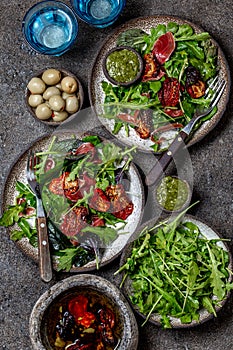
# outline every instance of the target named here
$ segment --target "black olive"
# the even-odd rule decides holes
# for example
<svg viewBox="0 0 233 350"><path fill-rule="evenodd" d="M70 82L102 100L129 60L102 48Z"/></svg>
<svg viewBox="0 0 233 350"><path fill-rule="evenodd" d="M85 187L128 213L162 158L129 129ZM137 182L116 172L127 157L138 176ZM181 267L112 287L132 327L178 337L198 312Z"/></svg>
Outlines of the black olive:
<svg viewBox="0 0 233 350"><path fill-rule="evenodd" d="M185 71L186 75L186 86L189 86L195 84L200 80L201 80L201 78L199 70L198 70L194 67L192 66L188 66L190 67L187 67Z"/></svg>

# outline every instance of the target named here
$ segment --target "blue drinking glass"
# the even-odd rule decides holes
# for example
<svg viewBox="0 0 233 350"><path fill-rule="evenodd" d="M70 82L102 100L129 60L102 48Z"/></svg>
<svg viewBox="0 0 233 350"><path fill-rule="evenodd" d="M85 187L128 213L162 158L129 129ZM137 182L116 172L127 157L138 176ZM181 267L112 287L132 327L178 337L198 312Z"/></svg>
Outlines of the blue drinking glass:
<svg viewBox="0 0 233 350"><path fill-rule="evenodd" d="M24 17L22 24L22 29L26 40L33 50L41 54L56 56L59 56L66 52L75 42L78 32L78 22L75 14L71 8L64 3L57 1L43 1L36 4L28 10Z"/></svg>
<svg viewBox="0 0 233 350"><path fill-rule="evenodd" d="M89 24L95 27L102 28L108 27L115 22L125 6L126 0L70 0L71 5L79 18Z"/></svg>

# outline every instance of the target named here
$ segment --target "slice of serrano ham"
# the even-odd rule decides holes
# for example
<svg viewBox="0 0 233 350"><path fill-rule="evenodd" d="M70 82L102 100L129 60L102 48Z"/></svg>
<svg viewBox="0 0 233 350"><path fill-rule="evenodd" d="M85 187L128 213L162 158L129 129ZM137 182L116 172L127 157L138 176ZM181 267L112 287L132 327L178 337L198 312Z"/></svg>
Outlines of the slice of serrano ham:
<svg viewBox="0 0 233 350"><path fill-rule="evenodd" d="M169 59L175 48L175 42L173 34L171 32L167 32L159 37L155 42L152 52L153 54L156 58L158 62L162 65L163 64Z"/></svg>

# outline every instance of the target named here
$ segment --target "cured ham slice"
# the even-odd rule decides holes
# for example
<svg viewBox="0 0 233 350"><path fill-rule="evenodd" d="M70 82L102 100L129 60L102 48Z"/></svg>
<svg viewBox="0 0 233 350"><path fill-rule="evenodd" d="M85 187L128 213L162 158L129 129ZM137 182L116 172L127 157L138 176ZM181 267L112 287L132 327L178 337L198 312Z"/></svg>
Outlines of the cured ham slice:
<svg viewBox="0 0 233 350"><path fill-rule="evenodd" d="M163 35L160 36L156 41L153 48L152 52L154 56L155 56L157 60L161 65L163 64L169 59L175 48L175 42L173 34L170 32L168 32Z"/></svg>

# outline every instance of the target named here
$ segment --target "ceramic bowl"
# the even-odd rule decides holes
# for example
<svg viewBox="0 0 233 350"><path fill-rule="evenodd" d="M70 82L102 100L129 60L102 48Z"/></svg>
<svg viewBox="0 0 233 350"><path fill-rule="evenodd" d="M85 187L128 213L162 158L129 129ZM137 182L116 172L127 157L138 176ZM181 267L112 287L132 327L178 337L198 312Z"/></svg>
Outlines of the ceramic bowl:
<svg viewBox="0 0 233 350"><path fill-rule="evenodd" d="M61 111L66 111L68 102L67 97L70 98L69 94L65 93L61 86L62 79L66 77L70 77L74 79L77 84L77 89L72 94L78 99L76 107L72 113L70 107L66 118L62 120L57 120L54 117L54 113L58 113L51 107L52 112L52 116L45 119L41 119L37 117L36 112L36 106L30 106L29 101L30 96L35 95L41 95L41 103L45 103L49 105L49 101L48 97L44 98L43 97L44 92L40 93L31 93L27 85L25 92L25 102L28 109L32 116L37 120L45 124L55 126L59 126L63 122L69 119L76 117L78 113L82 107L84 99L84 94L82 85L79 79L71 72L67 70L60 68L51 68L49 67L34 74L29 78L28 83L30 82L32 78L38 78L42 79L43 73L51 69L55 69L61 73L61 77L58 82L54 84L45 82L46 91L49 87L57 88L60 92L60 96L62 96L64 101L64 107L62 107ZM63 93L66 95L65 97Z"/></svg>
<svg viewBox="0 0 233 350"><path fill-rule="evenodd" d="M184 210L189 206L192 196L192 192L190 184L185 180L177 176L164 176L156 186L155 191L155 199L158 206L166 213L178 213Z"/></svg>
<svg viewBox="0 0 233 350"><path fill-rule="evenodd" d="M131 47L127 46L117 46L108 51L104 58L103 63L103 71L105 76L112 84L117 85L125 86L129 86L133 84L138 81L142 74L143 70L143 60L141 56L136 50ZM118 81L113 78L110 73L107 67L109 56L111 55L124 50L133 53L138 61L138 69L136 74L134 78L126 81ZM119 72L122 72L123 75L124 73L125 66L123 64L122 68L119 62ZM129 65L129 61L127 61L127 65Z"/></svg>
<svg viewBox="0 0 233 350"><path fill-rule="evenodd" d="M103 278L95 275L87 274L77 276L73 276L63 280L53 286L40 297L33 308L30 318L29 324L30 336L33 350L52 350L55 348L54 341L56 334L55 328L57 323L58 315L61 311L61 304L64 311L67 304L71 299L81 294L87 296L90 300L94 295L94 300L104 307L108 307L115 315L115 325L113 331L118 346L114 348L125 350L136 350L138 343L138 327L133 313L125 298L115 285ZM96 328L93 324L87 329Z"/></svg>
<svg viewBox="0 0 233 350"><path fill-rule="evenodd" d="M170 255L166 253L166 243L168 239L164 238L162 245L154 243L153 248L147 243L141 242L139 246L145 248L140 250L141 258L134 249L134 255L138 258L137 267L138 271L143 271L143 274L153 281L151 285L160 288L159 292L160 296L157 300L158 303L167 303L167 298L173 295L175 300L179 300L178 302L182 305L184 299L177 297L176 281L174 284L174 276L177 272L179 277L184 276L180 271L188 271L191 260L195 267L192 271L193 284L196 278L202 279L202 284L204 282L200 272L195 276L197 272L197 265L201 270L205 263L202 264L202 259L195 254L196 251L193 247L193 253L188 250L184 250L192 246L182 248L182 231L180 231L180 240L176 241L175 247L172 248L174 256ZM222 260L223 252L228 256L227 266L225 266L224 271L228 270L228 276L222 274L222 287L226 283L231 285L232 279L232 256L227 244L216 231L203 221L187 214L179 218L180 223L187 223L188 227L192 227L197 226L199 233L198 237L202 236L207 242L211 240L223 251L220 255L216 255L214 266L218 266L219 271L222 267ZM147 319L147 315L141 312L138 305L132 303L130 298L134 293L133 282L129 276L129 273L125 276L122 266L126 264L132 256L132 249L135 248L134 242L131 241L125 248L122 254L120 262L120 267L123 272L121 273L123 281L122 290L124 294L134 310L145 320L157 326L166 328L168 324L164 324L161 316L157 311L154 304L153 312L150 313ZM190 315L186 314L187 318L183 322L180 318L170 315L168 310L166 315L170 322L170 327L179 329L190 328L201 324L213 318L215 314L209 311L208 302L206 308L202 306L200 297L197 313L199 317L190 321ZM173 222L174 216L164 215L161 219L155 218L144 223L134 234L135 241L142 236L142 231L147 239L156 235L155 225L160 228L162 222ZM225 294L221 301L218 301L214 307L216 318L218 312L222 309L224 305L229 298L231 292L225 289ZM162 279L166 281L166 277L169 285L174 287L174 293L170 291L166 294L166 288L160 285ZM179 255L178 246L181 251L183 260L179 263L175 264L173 258ZM146 287L144 283L143 289L145 292L145 299L148 294L148 300L153 297L153 287L149 288L151 294L147 293ZM154 253L153 264L149 265L148 255L146 251ZM181 294L184 292L187 285L185 279L182 280L184 288ZM161 264L158 265L158 261L154 256L161 258ZM147 258L147 264L143 266L139 261L143 262ZM206 258L208 262L212 260L207 253ZM218 299L215 294L210 297L214 300ZM192 294L192 300L197 300L197 297ZM146 271L149 266L150 271L148 276ZM179 230L185 230L183 225ZM161 232L157 231L160 236L161 242ZM138 285L142 283L139 278ZM188 259L188 253L192 259ZM131 261L130 266L133 266ZM167 273L168 269L170 273Z"/></svg>

